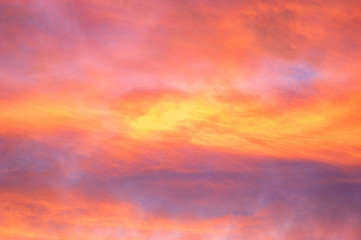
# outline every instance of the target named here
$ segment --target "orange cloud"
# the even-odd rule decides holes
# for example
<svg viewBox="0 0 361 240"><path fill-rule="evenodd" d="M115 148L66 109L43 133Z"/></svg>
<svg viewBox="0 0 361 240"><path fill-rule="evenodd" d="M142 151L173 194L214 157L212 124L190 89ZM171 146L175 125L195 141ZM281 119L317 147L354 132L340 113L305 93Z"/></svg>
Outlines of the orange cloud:
<svg viewBox="0 0 361 240"><path fill-rule="evenodd" d="M357 239L360 235L360 193L361 134L360 129L360 30L360 1L230 1L226 0L166 1L31 0L23 1L0 0L0 197L0 239L172 239Z"/></svg>

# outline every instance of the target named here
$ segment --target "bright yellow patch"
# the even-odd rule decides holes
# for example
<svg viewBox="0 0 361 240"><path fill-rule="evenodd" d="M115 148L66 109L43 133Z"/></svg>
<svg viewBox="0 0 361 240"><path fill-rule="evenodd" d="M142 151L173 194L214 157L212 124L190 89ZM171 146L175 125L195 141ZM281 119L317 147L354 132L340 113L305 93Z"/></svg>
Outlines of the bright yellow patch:
<svg viewBox="0 0 361 240"><path fill-rule="evenodd" d="M182 102L162 102L157 104L151 108L143 115L137 118L130 123L130 125L133 129L146 132L153 131L169 131L174 129L180 126L186 126L192 122L199 120L201 120L214 113L214 111L208 106L201 102L197 101L184 101Z"/></svg>

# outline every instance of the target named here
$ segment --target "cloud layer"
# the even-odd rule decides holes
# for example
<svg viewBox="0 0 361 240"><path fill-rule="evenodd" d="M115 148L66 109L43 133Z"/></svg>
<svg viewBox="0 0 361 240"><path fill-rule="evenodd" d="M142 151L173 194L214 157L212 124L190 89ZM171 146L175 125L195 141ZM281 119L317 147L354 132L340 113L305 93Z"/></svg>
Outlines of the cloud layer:
<svg viewBox="0 0 361 240"><path fill-rule="evenodd" d="M252 239L257 240L272 239L338 239L353 240L361 238L361 148L360 103L361 3L356 0L338 1L325 0L258 1L198 0L194 1L60 0L0 0L0 239Z"/></svg>

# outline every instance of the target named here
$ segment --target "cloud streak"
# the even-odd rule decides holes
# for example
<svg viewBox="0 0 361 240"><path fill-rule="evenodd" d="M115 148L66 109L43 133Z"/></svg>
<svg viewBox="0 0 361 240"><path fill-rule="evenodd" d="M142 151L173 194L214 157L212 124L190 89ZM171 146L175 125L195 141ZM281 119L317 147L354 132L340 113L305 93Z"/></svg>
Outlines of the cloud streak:
<svg viewBox="0 0 361 240"><path fill-rule="evenodd" d="M216 1L164 1L32 0L20 1L0 0L0 239L273 239L339 239L352 240L360 238L361 195L360 68L361 10L359 1Z"/></svg>

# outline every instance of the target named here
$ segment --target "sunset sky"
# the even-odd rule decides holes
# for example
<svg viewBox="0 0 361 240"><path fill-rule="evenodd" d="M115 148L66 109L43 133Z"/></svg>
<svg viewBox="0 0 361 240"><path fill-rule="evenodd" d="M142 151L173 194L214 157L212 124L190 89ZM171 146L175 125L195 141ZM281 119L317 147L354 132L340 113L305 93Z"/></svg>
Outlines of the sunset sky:
<svg viewBox="0 0 361 240"><path fill-rule="evenodd" d="M361 0L0 0L0 240L271 240L360 240L361 234Z"/></svg>

